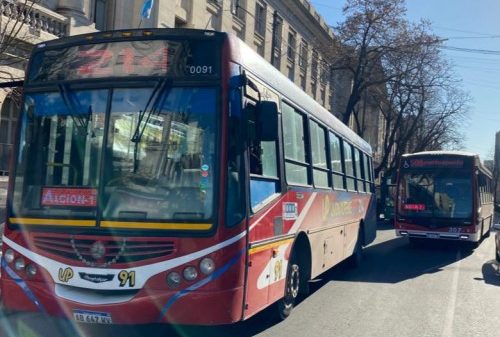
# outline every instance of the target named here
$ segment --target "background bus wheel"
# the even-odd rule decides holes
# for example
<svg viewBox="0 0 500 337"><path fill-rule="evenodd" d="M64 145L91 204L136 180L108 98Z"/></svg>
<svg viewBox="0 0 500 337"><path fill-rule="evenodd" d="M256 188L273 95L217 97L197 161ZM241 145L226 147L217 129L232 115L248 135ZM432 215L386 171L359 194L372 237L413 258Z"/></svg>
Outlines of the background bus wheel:
<svg viewBox="0 0 500 337"><path fill-rule="evenodd" d="M286 319L290 314L294 306L296 300L299 294L300 278L300 270L299 266L294 259L290 261L288 266L287 275L285 283L285 293L283 298L278 301L278 306L277 306L279 318L282 320Z"/></svg>

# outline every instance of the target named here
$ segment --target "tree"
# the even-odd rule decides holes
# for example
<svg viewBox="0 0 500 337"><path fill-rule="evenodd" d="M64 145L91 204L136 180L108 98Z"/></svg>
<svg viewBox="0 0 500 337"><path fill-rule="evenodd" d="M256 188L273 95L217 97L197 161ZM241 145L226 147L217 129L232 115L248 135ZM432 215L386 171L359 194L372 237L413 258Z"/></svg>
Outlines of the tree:
<svg viewBox="0 0 500 337"><path fill-rule="evenodd" d="M382 128L383 142L375 170L376 177L382 172L386 176L393 171L403 153L427 150L435 150L447 147L459 147L461 138L457 131L459 122L465 120L468 109L469 96L460 89L451 67L441 55L440 48L444 40L433 34L429 22L410 23L405 17L406 10L404 0L348 0L344 9L345 21L338 26L340 44L335 62L335 69L342 72L348 72L352 80L352 88L341 117L345 125L352 119L356 131L363 137L367 128L365 124L366 113L374 112L365 110L368 101L376 107L383 117L377 128Z"/></svg>
<svg viewBox="0 0 500 337"><path fill-rule="evenodd" d="M386 83L394 75L381 70L384 66L386 56L392 51L398 50L401 40L399 35L400 29L404 22L404 17L406 10L404 6L404 0L348 0L342 11L347 19L336 28L339 38L339 45L333 67L334 70L343 70L350 73L352 80L352 86L348 101L341 117L342 121L347 124L355 112L356 106L361 99L363 94L368 88Z"/></svg>
<svg viewBox="0 0 500 337"><path fill-rule="evenodd" d="M32 36L29 29L30 25L35 18L33 14L33 9L36 3L42 0L20 0L8 2L0 1L0 82L7 82L20 80L23 78L12 70L17 68L23 70L30 48L26 42L30 41Z"/></svg>
<svg viewBox="0 0 500 337"><path fill-rule="evenodd" d="M439 39L429 32L430 28L428 22L422 22L412 25L408 24L400 31L405 33L401 35L407 42L406 46L401 44L401 50L392 52L387 56L384 70L395 75L387 81L382 94L378 93L379 108L384 117L385 127L382 158L374 171L377 175L381 172L390 173L395 169L402 154L430 150L438 150L448 147L459 147L461 139L458 127L465 120L468 110L469 96L458 87L451 67L441 56Z"/></svg>

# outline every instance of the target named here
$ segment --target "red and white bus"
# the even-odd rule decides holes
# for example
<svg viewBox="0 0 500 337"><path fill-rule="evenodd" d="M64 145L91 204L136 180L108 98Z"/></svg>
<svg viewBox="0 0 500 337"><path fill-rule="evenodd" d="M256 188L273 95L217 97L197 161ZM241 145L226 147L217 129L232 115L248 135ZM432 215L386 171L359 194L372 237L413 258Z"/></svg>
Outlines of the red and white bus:
<svg viewBox="0 0 500 337"><path fill-rule="evenodd" d="M489 234L490 229L493 219L492 175L482 164L477 154L452 151L431 151L402 155L398 178L398 190L395 220L396 235L409 237L410 241L421 239L439 239L469 241L479 244L484 236Z"/></svg>
<svg viewBox="0 0 500 337"><path fill-rule="evenodd" d="M281 317L288 316L299 293L307 292L308 281L349 257L358 263L363 247L374 240L376 231L370 146L236 37L212 31L169 29L144 29L98 33L64 38L35 46L24 83L24 103L20 118L18 139L13 156L3 246L1 290L4 308L16 311L39 311L88 323L138 324L145 323L222 324L244 320L274 303Z"/></svg>

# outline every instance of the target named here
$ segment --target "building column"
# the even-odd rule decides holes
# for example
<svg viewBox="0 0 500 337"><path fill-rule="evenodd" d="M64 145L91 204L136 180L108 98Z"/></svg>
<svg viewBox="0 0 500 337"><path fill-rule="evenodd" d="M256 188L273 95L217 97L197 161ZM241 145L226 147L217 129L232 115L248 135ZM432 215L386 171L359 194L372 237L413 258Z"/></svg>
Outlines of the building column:
<svg viewBox="0 0 500 337"><path fill-rule="evenodd" d="M91 0L59 0L57 5L56 12L69 18L71 23L70 28L70 35L82 34L83 33L88 33L89 29L92 24L89 13L84 12L86 8L89 8L88 3Z"/></svg>

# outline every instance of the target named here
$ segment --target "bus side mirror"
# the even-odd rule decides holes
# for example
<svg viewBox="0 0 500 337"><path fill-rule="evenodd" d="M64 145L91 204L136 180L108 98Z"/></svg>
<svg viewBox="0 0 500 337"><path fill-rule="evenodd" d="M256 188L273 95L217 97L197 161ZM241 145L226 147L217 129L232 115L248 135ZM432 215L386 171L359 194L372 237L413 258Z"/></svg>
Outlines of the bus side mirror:
<svg viewBox="0 0 500 337"><path fill-rule="evenodd" d="M278 108L276 103L272 101L261 101L257 107L257 135L260 141L274 141L278 139Z"/></svg>

